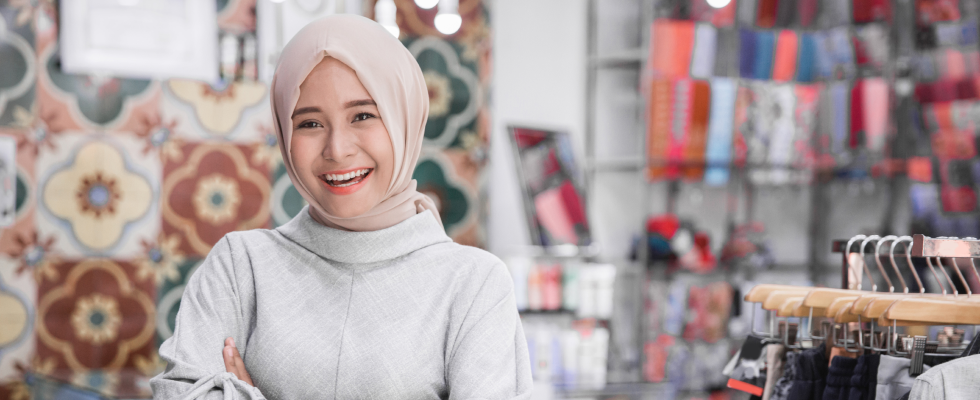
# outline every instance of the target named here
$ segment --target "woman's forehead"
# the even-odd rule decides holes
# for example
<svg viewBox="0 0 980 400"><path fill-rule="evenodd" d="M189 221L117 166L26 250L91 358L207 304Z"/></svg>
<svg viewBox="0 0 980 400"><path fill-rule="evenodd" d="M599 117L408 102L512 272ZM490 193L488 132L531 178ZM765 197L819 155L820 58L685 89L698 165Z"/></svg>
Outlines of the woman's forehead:
<svg viewBox="0 0 980 400"><path fill-rule="evenodd" d="M342 103L354 100L373 99L354 70L335 58L326 57L314 67L300 86L300 102L315 100L336 100Z"/></svg>

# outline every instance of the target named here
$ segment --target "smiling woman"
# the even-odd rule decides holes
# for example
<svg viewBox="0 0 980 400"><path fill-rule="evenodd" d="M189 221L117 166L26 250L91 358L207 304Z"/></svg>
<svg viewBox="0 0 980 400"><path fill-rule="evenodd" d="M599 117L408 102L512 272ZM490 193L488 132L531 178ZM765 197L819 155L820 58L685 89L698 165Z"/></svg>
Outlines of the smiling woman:
<svg viewBox="0 0 980 400"><path fill-rule="evenodd" d="M428 112L428 93L422 72L409 50L375 22L357 15L335 15L314 22L302 29L284 49L272 85L272 103L284 166L297 190L310 204L288 223L274 230L259 229L228 234L217 244L186 285L172 335L159 349L168 370L150 381L156 398L295 399L317 398L442 399L454 398L523 399L530 397L531 379L528 349L514 299L513 282L504 264L488 252L454 243L446 235L432 199L416 191L417 182L411 178L419 158ZM216 182L199 199L207 205L228 203Z"/></svg>
<svg viewBox="0 0 980 400"><path fill-rule="evenodd" d="M377 106L352 69L335 58L325 57L310 73L300 87L300 97L292 115L293 133L290 148L293 164L303 185L328 214L343 218L349 218L363 214L383 199L392 177L394 156L392 143Z"/></svg>

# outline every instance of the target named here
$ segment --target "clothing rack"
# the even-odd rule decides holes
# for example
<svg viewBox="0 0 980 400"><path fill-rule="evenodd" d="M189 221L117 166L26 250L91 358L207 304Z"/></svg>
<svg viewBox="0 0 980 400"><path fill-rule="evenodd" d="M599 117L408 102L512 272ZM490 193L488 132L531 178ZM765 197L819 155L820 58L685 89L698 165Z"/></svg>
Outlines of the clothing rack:
<svg viewBox="0 0 980 400"><path fill-rule="evenodd" d="M931 237L916 233L912 238L911 256L916 258L929 257L960 258L980 258L980 239L971 237L962 238L948 237ZM842 281L841 288L848 288L848 265L847 258L849 253L860 253L862 241L851 241L851 249L844 250L850 240L833 240L832 245L832 253L842 253ZM880 239L871 239L864 248L875 246Z"/></svg>

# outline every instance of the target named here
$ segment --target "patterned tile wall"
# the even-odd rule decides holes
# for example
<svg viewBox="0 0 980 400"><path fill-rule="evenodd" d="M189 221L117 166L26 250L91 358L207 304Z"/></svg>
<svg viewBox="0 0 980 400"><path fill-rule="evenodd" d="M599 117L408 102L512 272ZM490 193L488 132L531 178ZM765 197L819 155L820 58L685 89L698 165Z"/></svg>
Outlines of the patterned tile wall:
<svg viewBox="0 0 980 400"><path fill-rule="evenodd" d="M65 74L60 70L57 8L53 0L0 0L0 136L16 139L16 218L12 225L0 228L0 399L58 398L149 397L148 379L164 369L156 353L160 343L171 335L184 286L211 248L226 232L280 226L296 215L305 204L285 174L268 107L268 86L245 81L219 85L185 80L152 81ZM423 153L415 174L420 190L435 198L449 234L462 244L483 246L483 168L487 159L489 130L488 97L491 52L488 13L482 0L461 0L462 29L452 36L441 35L431 26L436 11L417 8L412 0L397 0L403 42L422 65L431 103ZM235 33L255 31L255 0L218 0L220 29Z"/></svg>

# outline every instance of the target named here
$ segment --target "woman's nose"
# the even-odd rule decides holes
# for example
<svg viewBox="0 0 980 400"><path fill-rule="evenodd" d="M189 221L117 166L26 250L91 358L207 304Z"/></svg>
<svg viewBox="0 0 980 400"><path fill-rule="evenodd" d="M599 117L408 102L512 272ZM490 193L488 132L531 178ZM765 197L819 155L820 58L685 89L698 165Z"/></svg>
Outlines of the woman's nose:
<svg viewBox="0 0 980 400"><path fill-rule="evenodd" d="M358 148L355 142L356 137L353 133L344 131L343 129L333 129L329 134L322 155L324 159L336 161L341 161L356 154L358 150Z"/></svg>

